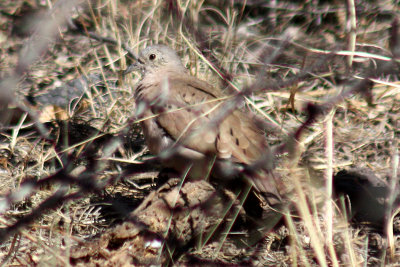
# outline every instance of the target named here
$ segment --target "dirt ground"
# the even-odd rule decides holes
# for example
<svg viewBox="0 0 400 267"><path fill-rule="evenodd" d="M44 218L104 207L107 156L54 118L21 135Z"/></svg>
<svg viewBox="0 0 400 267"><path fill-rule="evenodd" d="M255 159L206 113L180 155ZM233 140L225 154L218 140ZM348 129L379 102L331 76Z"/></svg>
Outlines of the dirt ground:
<svg viewBox="0 0 400 267"><path fill-rule="evenodd" d="M42 1L2 0L0 6L0 266L169 266L400 266L399 178L400 96L399 70L400 54L400 3L395 1L293 1L228 1L156 0L152 1L98 0ZM271 146L283 149L275 161L275 171L282 182L283 203L276 207L269 207L252 191L233 183L209 180L183 181L175 171L165 168L148 152L138 120L133 91L140 78L138 73L124 75L124 70L135 61L139 50L157 42L175 48L190 74L221 88L228 95L241 97L241 108L256 114Z"/></svg>

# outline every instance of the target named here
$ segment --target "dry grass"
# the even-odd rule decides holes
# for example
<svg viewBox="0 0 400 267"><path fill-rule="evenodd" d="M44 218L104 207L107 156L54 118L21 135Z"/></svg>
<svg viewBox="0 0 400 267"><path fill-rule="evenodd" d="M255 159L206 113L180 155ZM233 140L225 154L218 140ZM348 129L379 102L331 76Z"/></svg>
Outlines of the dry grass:
<svg viewBox="0 0 400 267"><path fill-rule="evenodd" d="M389 219L383 233L366 230L366 225L350 225L338 202L332 201L332 174L343 168L366 166L392 186L391 200L397 199L399 171L400 85L398 81L398 66L394 64L389 70L384 66L399 57L399 32L389 30L399 11L398 3L382 0L361 4L350 0L348 6L324 1L300 4L296 1L161 1L61 1L38 6L31 1L5 1L0 21L3 26L0 32L1 94L0 108L6 109L2 116L9 114L12 106L18 111L29 111L29 117L20 116L21 112L8 119L0 133L0 227L8 231L1 233L0 257L3 265L68 265L70 249L77 241L92 238L121 221L152 188L158 168L129 173L125 170L129 164L141 162L149 158L135 118L135 108L132 91L139 76L122 78L122 72L134 59L128 56L124 46L129 46L134 53L151 44L164 43L176 49L192 75L222 87L229 94L246 89L245 103L275 130L268 136L271 144L287 143L288 152L282 158L278 170L291 192L288 196L294 208L284 216L284 225L267 233L264 240L237 255L230 255L222 242L189 249L188 255L239 264L310 266L355 266L396 265L400 263L398 237ZM27 106L26 95L37 97L64 85L63 91L74 90L65 87L68 81L96 73L103 86L88 86L85 94L78 90L77 97L86 101L68 101L56 110L45 102ZM314 122L301 131L294 146L293 136L310 116L305 108L309 102L325 109ZM47 109L50 116L75 122L70 125L38 124ZM20 19L33 17L30 12L34 12L41 21L33 30L21 31L34 21ZM355 89L365 77L374 82L369 92ZM88 31L116 40L114 44L89 38ZM69 132L68 137L60 139L58 133ZM77 28L72 30L71 21Z"/></svg>

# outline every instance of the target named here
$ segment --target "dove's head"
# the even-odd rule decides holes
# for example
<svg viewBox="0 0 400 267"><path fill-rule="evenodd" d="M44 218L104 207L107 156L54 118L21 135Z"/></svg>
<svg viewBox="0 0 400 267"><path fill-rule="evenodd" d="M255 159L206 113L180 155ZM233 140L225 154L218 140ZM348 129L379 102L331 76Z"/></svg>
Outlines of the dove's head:
<svg viewBox="0 0 400 267"><path fill-rule="evenodd" d="M153 45L146 48L140 52L137 63L132 64L134 65L129 66L125 73L128 73L132 71L139 70L144 74L149 73L153 73L161 71L166 71L170 72L174 71L179 72L186 72L186 70L181 61L181 60L175 51L167 46L163 45Z"/></svg>

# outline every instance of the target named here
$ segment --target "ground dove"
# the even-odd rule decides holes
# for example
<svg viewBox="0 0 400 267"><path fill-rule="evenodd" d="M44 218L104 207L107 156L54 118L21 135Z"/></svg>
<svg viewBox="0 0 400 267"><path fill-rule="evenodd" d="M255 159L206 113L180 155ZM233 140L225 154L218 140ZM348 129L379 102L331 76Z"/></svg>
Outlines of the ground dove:
<svg viewBox="0 0 400 267"><path fill-rule="evenodd" d="M142 77L137 86L134 94L138 116L142 119L141 123L147 144L151 153L158 155L163 159L163 164L196 178L207 177L210 172L213 177L225 179L236 178L243 169L260 159L269 149L264 133L254 122L251 115L239 110L231 110L227 113L226 97L222 91L204 81L189 75L176 52L167 46L161 45L153 45L143 50L139 55L138 62L128 68L126 73L136 70L141 72ZM258 190L264 193L272 195L275 200L279 199L274 180L269 170L251 174L250 179Z"/></svg>

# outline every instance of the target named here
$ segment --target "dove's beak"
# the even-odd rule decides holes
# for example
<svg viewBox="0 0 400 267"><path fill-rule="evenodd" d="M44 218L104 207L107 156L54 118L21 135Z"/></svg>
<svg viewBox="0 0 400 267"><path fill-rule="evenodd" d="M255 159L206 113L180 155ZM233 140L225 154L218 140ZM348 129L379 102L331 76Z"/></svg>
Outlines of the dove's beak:
<svg viewBox="0 0 400 267"><path fill-rule="evenodd" d="M141 70L144 63L145 62L143 62L139 59L138 61L133 64L132 64L124 71L124 75L126 75L130 73L135 71L139 71Z"/></svg>
<svg viewBox="0 0 400 267"><path fill-rule="evenodd" d="M133 64L132 64L129 66L128 67L124 72L124 75L126 75L130 73L139 69L138 62L137 62Z"/></svg>

